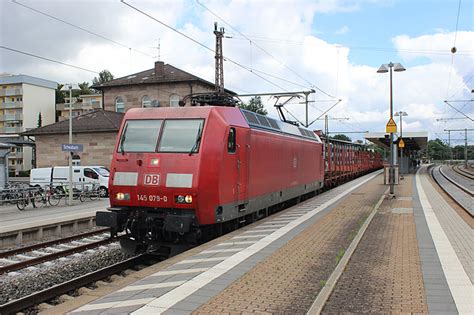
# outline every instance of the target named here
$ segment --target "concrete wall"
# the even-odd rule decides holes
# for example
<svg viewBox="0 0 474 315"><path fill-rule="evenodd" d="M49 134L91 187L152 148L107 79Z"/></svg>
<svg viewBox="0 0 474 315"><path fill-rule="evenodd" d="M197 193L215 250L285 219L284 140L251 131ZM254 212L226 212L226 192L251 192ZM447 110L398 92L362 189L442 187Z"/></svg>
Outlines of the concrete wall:
<svg viewBox="0 0 474 315"><path fill-rule="evenodd" d="M51 124L55 122L55 90L48 88L22 83L23 91L23 127L25 131L31 128L37 128L38 116L41 111L42 123L43 126Z"/></svg>
<svg viewBox="0 0 474 315"><path fill-rule="evenodd" d="M142 99L145 95L149 96L154 100L160 100L160 107L170 107L170 96L174 94L178 95L181 99L185 96L191 93L200 93L214 91L215 88L194 82L192 84L192 89L188 83L176 83L149 85L135 85L115 87L109 87L103 90L104 96L104 110L115 111L115 101L118 96L122 97L125 103L125 111L131 108L142 108Z"/></svg>
<svg viewBox="0 0 474 315"><path fill-rule="evenodd" d="M73 143L83 144L85 150L81 153L78 153L81 158L81 165L101 165L109 167L111 162L117 134L113 132L104 132L102 133L85 133L73 134ZM68 143L68 134L64 134L62 135L36 135L37 159L37 167L64 166L68 166L68 153L61 150L61 143Z"/></svg>
<svg viewBox="0 0 474 315"><path fill-rule="evenodd" d="M55 90L48 88L24 83L22 84L23 92L23 131L38 127L38 119L39 113L41 113L42 119L42 126L51 124L55 122ZM32 147L23 147L23 170L28 170L32 168L32 156L33 158Z"/></svg>

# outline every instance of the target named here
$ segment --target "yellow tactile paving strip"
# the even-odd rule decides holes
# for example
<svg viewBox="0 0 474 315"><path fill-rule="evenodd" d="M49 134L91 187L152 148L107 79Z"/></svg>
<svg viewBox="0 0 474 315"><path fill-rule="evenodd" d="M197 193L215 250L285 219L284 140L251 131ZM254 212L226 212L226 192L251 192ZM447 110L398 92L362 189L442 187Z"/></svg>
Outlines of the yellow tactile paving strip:
<svg viewBox="0 0 474 315"><path fill-rule="evenodd" d="M299 314L306 313L326 280L336 266L337 256L347 248L358 229L375 205L386 188L382 184L382 177L378 176L346 197L340 204L258 265L194 312L194 314L235 314L255 312L260 313L278 313Z"/></svg>
<svg viewBox="0 0 474 315"><path fill-rule="evenodd" d="M413 187L413 177L407 175L401 185L396 187L396 194L399 199L384 200L378 212L369 226L343 274L339 280L323 311L324 314L345 313L428 313L417 241L414 217L412 210L413 206L411 199Z"/></svg>

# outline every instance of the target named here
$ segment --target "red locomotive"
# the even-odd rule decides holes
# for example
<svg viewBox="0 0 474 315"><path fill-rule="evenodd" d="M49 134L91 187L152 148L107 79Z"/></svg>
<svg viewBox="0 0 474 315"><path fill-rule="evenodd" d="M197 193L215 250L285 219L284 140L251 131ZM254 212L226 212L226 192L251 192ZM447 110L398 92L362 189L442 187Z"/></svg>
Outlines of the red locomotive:
<svg viewBox="0 0 474 315"><path fill-rule="evenodd" d="M126 113L116 144L112 162L109 186L110 204L109 212L97 212L97 225L112 227L112 233L126 231L128 237L121 242L125 251L136 251L150 246L155 247L164 243L193 242L234 229L281 209L282 207L313 195L323 187L325 172L323 143L315 133L303 128L235 107L213 106L143 109L131 109Z"/></svg>

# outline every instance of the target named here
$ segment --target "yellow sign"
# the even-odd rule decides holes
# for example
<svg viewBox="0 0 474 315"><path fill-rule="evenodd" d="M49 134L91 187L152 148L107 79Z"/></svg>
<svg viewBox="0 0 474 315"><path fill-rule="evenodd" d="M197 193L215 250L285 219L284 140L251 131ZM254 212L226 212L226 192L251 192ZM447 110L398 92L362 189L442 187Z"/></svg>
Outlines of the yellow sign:
<svg viewBox="0 0 474 315"><path fill-rule="evenodd" d="M404 148L405 146L405 144L402 138L400 138L398 146L401 148Z"/></svg>
<svg viewBox="0 0 474 315"><path fill-rule="evenodd" d="M396 133L397 131L397 127L395 121L394 122L393 118L390 118L386 126L386 133Z"/></svg>

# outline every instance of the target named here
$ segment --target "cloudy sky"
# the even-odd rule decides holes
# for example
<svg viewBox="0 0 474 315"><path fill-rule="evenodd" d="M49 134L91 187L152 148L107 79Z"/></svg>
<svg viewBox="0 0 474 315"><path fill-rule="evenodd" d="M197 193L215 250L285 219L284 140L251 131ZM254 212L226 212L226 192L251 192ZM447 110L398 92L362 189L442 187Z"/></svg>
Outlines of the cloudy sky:
<svg viewBox="0 0 474 315"><path fill-rule="evenodd" d="M100 70L109 69L116 78L151 68L159 53L155 47L160 41L160 60L211 81L214 81L214 20L225 28L224 54L227 58L224 67L226 87L240 94L297 91L315 89L316 93L310 96L309 121L313 120L342 99L330 112L330 131L383 131L389 116L389 75L375 73L381 63L400 62L408 71L393 74L394 110L407 112L403 125L405 131L428 131L431 138L448 138L443 129L474 128L473 122L446 104L445 100L470 117L474 117L473 97L474 79L474 0L298 0L290 1L262 0L216 1L126 0L130 7L119 0L74 1L70 0L0 0L0 46L22 51L83 68L82 70L35 58L0 48L0 72L22 73L63 83L90 81ZM304 121L304 106L296 99L285 107L298 119ZM270 115L277 117L272 98L263 97ZM323 129L324 121L316 121L311 128ZM200 43L196 43L158 22L163 23ZM453 132L452 139L462 139L464 134ZM469 132L470 143L474 142L474 132ZM351 133L353 139L361 138L361 134ZM456 54L450 53L453 46L457 48ZM461 140L452 141L461 144Z"/></svg>

